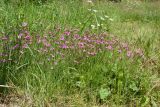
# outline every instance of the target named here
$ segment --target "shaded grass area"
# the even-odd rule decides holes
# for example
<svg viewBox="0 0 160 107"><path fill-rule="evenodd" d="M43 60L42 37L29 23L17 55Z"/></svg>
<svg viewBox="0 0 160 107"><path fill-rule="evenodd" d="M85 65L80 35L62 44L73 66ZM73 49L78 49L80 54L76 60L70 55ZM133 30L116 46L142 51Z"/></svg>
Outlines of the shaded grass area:
<svg viewBox="0 0 160 107"><path fill-rule="evenodd" d="M139 48L143 49L145 58L144 60L134 58L130 60L124 56L124 60L119 60L119 56L117 55L116 51L110 52L103 51L95 56L89 57L85 57L81 51L62 51L66 57L57 63L49 62L48 59L48 54L52 54L50 52L46 54L40 54L35 50L42 46L37 44L35 41L25 50L23 55L20 54L20 48L15 51L7 49L2 49L1 45L1 52L7 51L7 58L10 57L16 61L12 63L1 64L1 74L4 73L6 79L3 79L3 85L9 85L17 88L10 88L5 92L9 95L15 95L14 100L19 99L18 102L20 106L60 106L106 106L159 106L160 96L159 84L160 84L160 39L160 10L159 1L155 2L124 2L120 3L104 2L91 3L75 1L55 1L46 3L42 5L38 5L27 3L22 5L18 5L14 3L5 4L2 0L0 6L0 27L1 37L5 35L11 35L11 40L15 40L12 42L7 42L5 45L9 47L22 42L15 39L17 35L23 32L23 30L27 30L35 39L38 34L42 37L49 36L49 43L55 46L50 37L49 31L58 37L61 37L61 35L64 31L68 30L75 34L79 34L80 36L89 35L98 35L104 32L109 36L118 38L122 42L126 42L130 45L132 49ZM28 24L24 27L22 25L23 21ZM55 51L60 51L57 47ZM60 56L56 56L56 60ZM4 102L8 102L7 98ZM79 62L74 62L74 59ZM3 44L2 39L1 42Z"/></svg>

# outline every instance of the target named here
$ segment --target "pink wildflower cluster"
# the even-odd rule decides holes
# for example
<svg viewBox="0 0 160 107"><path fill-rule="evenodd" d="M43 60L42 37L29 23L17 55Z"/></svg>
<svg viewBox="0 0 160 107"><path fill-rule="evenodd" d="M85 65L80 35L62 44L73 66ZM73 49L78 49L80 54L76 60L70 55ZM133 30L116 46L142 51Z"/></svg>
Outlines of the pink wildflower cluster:
<svg viewBox="0 0 160 107"><path fill-rule="evenodd" d="M74 56L83 57L89 57L94 56L100 53L105 52L111 53L118 54L120 58L124 55L129 58L140 57L144 56L144 55L143 51L139 48L134 50L127 42L123 42L116 37L112 36L108 34L104 33L98 35L94 34L84 33L83 35L79 35L78 32L74 32L67 30L61 33L58 29L58 33L56 32L50 32L40 36L41 35L31 35L29 31L25 30L17 35L18 40L21 41L21 44L15 44L11 49L15 50L16 48L20 48L22 53L24 53L25 49L29 46L37 52L38 54L43 55L46 57L47 57L48 61L52 61L57 63L58 61L59 60L69 56L70 57ZM4 36L0 38L2 42L5 46L5 43L8 39L8 37ZM1 59L1 62L4 62L4 59ZM3 53L0 53L1 56L3 56Z"/></svg>

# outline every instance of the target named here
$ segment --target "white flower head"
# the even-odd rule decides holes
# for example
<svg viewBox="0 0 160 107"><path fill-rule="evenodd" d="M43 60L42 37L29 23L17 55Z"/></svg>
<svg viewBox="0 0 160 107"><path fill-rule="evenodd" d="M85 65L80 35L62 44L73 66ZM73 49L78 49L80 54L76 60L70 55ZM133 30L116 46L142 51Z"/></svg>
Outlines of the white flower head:
<svg viewBox="0 0 160 107"><path fill-rule="evenodd" d="M105 19L102 17L99 18L104 21Z"/></svg>
<svg viewBox="0 0 160 107"><path fill-rule="evenodd" d="M113 19L111 18L108 19L111 21L113 21Z"/></svg>
<svg viewBox="0 0 160 107"><path fill-rule="evenodd" d="M88 11L91 11L91 9L88 9Z"/></svg>
<svg viewBox="0 0 160 107"><path fill-rule="evenodd" d="M95 29L95 25L91 25L91 28L94 29Z"/></svg>
<svg viewBox="0 0 160 107"><path fill-rule="evenodd" d="M99 23L97 25L98 27L101 26Z"/></svg>
<svg viewBox="0 0 160 107"><path fill-rule="evenodd" d="M87 2L89 3L93 3L92 0L88 0Z"/></svg>
<svg viewBox="0 0 160 107"><path fill-rule="evenodd" d="M106 15L103 17L108 18L110 17Z"/></svg>
<svg viewBox="0 0 160 107"><path fill-rule="evenodd" d="M24 27L25 27L29 24L27 22L23 22L22 25Z"/></svg>
<svg viewBox="0 0 160 107"><path fill-rule="evenodd" d="M92 11L96 13L97 11L98 10L94 10Z"/></svg>

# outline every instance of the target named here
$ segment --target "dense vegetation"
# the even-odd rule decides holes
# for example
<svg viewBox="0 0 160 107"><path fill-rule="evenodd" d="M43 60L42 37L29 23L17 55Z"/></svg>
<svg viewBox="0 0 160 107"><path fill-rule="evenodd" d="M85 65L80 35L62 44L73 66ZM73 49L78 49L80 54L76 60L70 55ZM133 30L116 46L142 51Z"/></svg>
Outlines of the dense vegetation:
<svg viewBox="0 0 160 107"><path fill-rule="evenodd" d="M1 0L0 3L0 104L17 105L27 107L35 106L36 107L64 107L69 106L82 107L117 106L115 107L128 106L156 107L160 106L160 21L160 1L155 1L149 2L134 0L123 0L117 3L105 0L84 1L82 0L30 0L26 1L22 0Z"/></svg>

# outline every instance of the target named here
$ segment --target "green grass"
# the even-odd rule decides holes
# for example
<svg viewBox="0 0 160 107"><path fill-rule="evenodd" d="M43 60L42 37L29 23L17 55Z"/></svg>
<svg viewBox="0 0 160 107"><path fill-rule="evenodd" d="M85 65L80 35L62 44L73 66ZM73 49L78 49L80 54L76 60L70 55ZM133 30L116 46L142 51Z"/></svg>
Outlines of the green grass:
<svg viewBox="0 0 160 107"><path fill-rule="evenodd" d="M160 106L160 47L160 1L154 2L124 1L120 3L115 3L102 1L91 4L86 2L81 2L77 0L64 1L58 0L41 4L35 4L27 2L21 4L14 2L5 3L3 0L0 3L0 38L4 35L12 36L11 37L12 42L6 42L5 46L0 45L0 52L8 53L7 59L10 58L15 61L2 64L1 62L0 75L0 85L8 85L13 87L11 88L6 88L0 87L2 93L1 97L7 97L5 102L9 101L12 105L17 100L18 105L26 107L34 106L39 107L64 107L68 106L81 107L99 107L114 106L119 107L119 106L156 107ZM50 43L56 47L48 32L53 32L57 37L66 30L72 30L73 34L76 33L82 36L86 34L100 34L106 32L109 37L113 35L120 39L120 42L126 41L132 49L141 48L144 52L144 59L138 58L129 59L125 55L125 53L122 54L122 60L120 60L119 55L116 51L110 52L102 50L102 52L92 57L84 57L84 54L80 51L75 50L73 51L61 51L65 54L65 58L61 59L58 55L53 58L53 61L58 61L57 65L52 62L48 61L48 57L52 52L41 54L35 50L43 46L36 44L35 40L25 51L24 49L24 54L19 53L21 49L11 50L7 48L13 46L18 43L21 44L22 41L18 41L15 35L17 35L25 29L28 30L32 36L32 38L36 38L36 35L44 36L45 35L49 37ZM23 21L28 23L27 27L22 27ZM56 50L53 54L60 49L55 47ZM4 43L1 39L0 43L4 45ZM81 62L77 64L74 60ZM96 29L92 29L94 25ZM71 43L75 41L70 40ZM87 9L92 9L91 11Z"/></svg>

